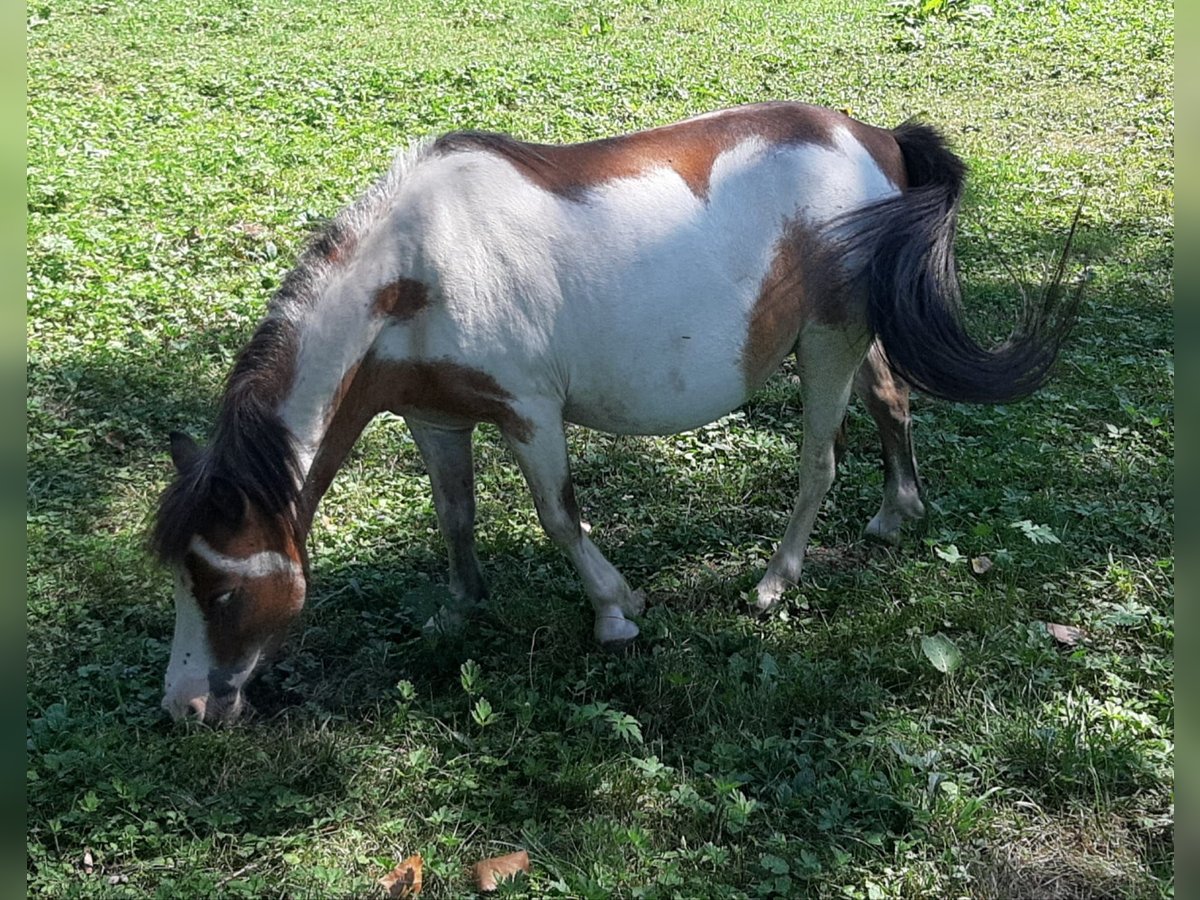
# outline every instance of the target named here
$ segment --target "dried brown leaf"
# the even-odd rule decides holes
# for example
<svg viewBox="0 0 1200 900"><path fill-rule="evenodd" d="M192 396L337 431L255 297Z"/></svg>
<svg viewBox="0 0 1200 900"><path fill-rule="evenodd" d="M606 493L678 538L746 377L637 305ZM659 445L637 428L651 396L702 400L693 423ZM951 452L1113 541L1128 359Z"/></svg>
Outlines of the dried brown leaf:
<svg viewBox="0 0 1200 900"><path fill-rule="evenodd" d="M1059 643L1067 647L1075 647L1086 635L1082 629L1072 626L1053 623L1046 623L1045 627L1048 633Z"/></svg>
<svg viewBox="0 0 1200 900"><path fill-rule="evenodd" d="M93 874L94 868L94 859L93 854L90 848L85 848L83 853L82 862L82 866L85 873L89 875Z"/></svg>
<svg viewBox="0 0 1200 900"><path fill-rule="evenodd" d="M251 238L259 238L267 233L267 228L260 224L246 222L242 221L231 226L230 230L239 232Z"/></svg>
<svg viewBox="0 0 1200 900"><path fill-rule="evenodd" d="M988 557L983 555L971 559L970 563L972 571L977 575L982 575L989 571L993 565L993 561Z"/></svg>
<svg viewBox="0 0 1200 900"><path fill-rule="evenodd" d="M475 864L472 868L473 879L478 890L482 892L488 892L496 890L500 882L512 877L521 872L528 873L530 869L530 863L527 851L521 850L506 855L485 859Z"/></svg>
<svg viewBox="0 0 1200 900"><path fill-rule="evenodd" d="M420 854L415 854L402 860L391 872L379 879L378 883L383 887L388 898L405 898L414 896L422 891L422 877L423 861Z"/></svg>

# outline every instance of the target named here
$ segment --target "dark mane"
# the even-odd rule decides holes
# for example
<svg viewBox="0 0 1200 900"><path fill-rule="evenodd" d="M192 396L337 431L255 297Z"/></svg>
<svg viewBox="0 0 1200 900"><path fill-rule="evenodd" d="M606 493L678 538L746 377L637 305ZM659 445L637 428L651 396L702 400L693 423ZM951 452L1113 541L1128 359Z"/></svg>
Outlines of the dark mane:
<svg viewBox="0 0 1200 900"><path fill-rule="evenodd" d="M270 301L268 314L241 352L227 379L212 440L184 468L161 496L148 542L150 550L164 563L178 562L186 553L192 536L220 525L235 528L242 523L247 503L270 522L279 523L299 544L301 526L297 519L297 502L301 486L299 467L289 434L277 411L291 385L299 343L299 328L307 309L318 303L330 274L351 262L364 236L383 219L404 176L428 154L429 142L422 142L399 154L387 172L350 204L316 230Z"/></svg>
<svg viewBox="0 0 1200 900"><path fill-rule="evenodd" d="M243 520L246 503L273 522L279 522L294 537L299 537L296 504L300 486L297 461L286 429L275 409L292 380L297 341L293 323L277 314L264 319L249 343L243 348L227 381L213 438L184 468L161 496L150 540L150 548L161 561L169 563L181 560L193 535L206 532L219 523L235 529Z"/></svg>

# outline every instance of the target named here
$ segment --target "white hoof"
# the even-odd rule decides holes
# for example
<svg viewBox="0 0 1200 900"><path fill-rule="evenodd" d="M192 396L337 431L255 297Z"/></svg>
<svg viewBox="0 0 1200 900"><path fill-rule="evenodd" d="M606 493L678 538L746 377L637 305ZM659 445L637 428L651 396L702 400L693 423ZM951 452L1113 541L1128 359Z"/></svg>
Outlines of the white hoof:
<svg viewBox="0 0 1200 900"><path fill-rule="evenodd" d="M427 636L453 634L460 632L464 626L465 618L461 610L452 609L445 607L440 607L438 611L426 621L422 627L422 633Z"/></svg>
<svg viewBox="0 0 1200 900"><path fill-rule="evenodd" d="M621 649L635 639L639 633L637 625L623 616L619 610L614 610L597 613L594 626L594 637L603 649L611 651Z"/></svg>
<svg viewBox="0 0 1200 900"><path fill-rule="evenodd" d="M777 596L773 597L756 594L754 598L748 603L748 608L751 613L756 616L766 616L778 603L780 598Z"/></svg>
<svg viewBox="0 0 1200 900"><path fill-rule="evenodd" d="M785 590L788 585L780 584L768 575L763 578L756 587L753 595L748 604L749 611L754 615L759 616L766 615L778 604Z"/></svg>

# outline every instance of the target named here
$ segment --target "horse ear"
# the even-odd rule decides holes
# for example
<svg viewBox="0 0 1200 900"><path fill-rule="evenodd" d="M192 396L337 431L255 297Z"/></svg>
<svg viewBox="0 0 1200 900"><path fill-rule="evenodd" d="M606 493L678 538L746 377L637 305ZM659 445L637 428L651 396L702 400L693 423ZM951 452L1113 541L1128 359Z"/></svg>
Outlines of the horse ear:
<svg viewBox="0 0 1200 900"><path fill-rule="evenodd" d="M182 472L200 451L200 447L195 440L183 432L173 431L170 435L170 455L178 473Z"/></svg>

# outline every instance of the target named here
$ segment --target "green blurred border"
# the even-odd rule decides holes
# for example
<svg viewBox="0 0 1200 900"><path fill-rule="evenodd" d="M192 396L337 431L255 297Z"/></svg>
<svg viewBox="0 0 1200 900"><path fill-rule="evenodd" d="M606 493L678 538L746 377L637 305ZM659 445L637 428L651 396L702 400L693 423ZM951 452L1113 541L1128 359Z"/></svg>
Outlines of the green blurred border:
<svg viewBox="0 0 1200 900"><path fill-rule="evenodd" d="M1176 4L1175 157L1176 173L1175 196L1176 249L1174 270L1176 330L1176 365L1194 369L1195 350L1200 346L1200 304L1196 303L1200 285L1200 228L1200 194L1194 189L1200 170L1194 155L1199 148L1200 122L1192 118L1195 101L1192 89L1200 83L1200 62L1183 49L1194 44L1200 28L1200 11L1195 3L1180 3ZM1197 519L1193 505L1200 476L1190 464L1178 465L1179 454L1189 455L1197 422L1195 380L1185 374L1175 383L1193 387L1176 392L1176 632L1179 642L1176 646L1176 781L1185 784L1185 797L1191 797L1200 781L1200 766L1187 748L1200 747L1200 718L1197 714L1197 696L1193 689L1178 687L1196 683L1193 677L1200 673L1195 657L1187 652L1194 636L1185 622L1200 618L1187 600L1191 589L1180 589L1180 557L1189 558L1187 553L1180 554L1178 545L1195 546ZM1176 854L1176 897L1200 897L1200 859L1194 851L1200 844L1200 809L1194 800L1185 799L1182 814L1176 805L1176 848L1184 852ZM1184 585L1196 576L1183 573Z"/></svg>
<svg viewBox="0 0 1200 900"><path fill-rule="evenodd" d="M0 274L5 300L0 306L4 320L0 325L2 380L4 413L0 433L0 486L4 511L1 541L3 568L14 575L13 588L0 604L4 617L0 676L8 687L4 692L0 717L11 725L4 726L0 749L3 753L3 792L0 796L4 874L0 894L15 897L25 895L25 723L25 530L24 523L26 471L25 466L25 216L26 91L25 4L8 3L0 20L0 82L3 100L0 110L0 170L3 213L0 217L4 251L0 256Z"/></svg>

